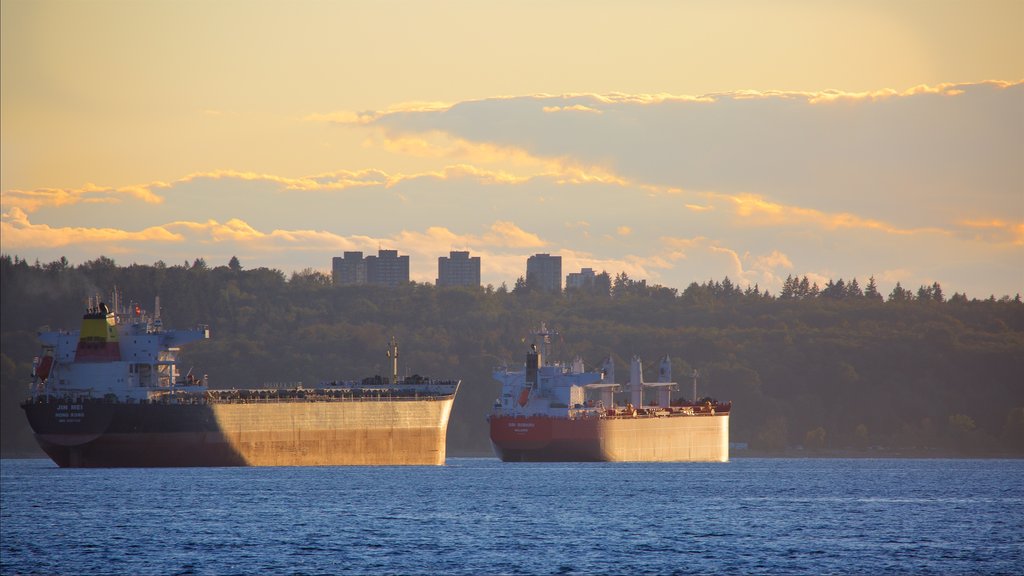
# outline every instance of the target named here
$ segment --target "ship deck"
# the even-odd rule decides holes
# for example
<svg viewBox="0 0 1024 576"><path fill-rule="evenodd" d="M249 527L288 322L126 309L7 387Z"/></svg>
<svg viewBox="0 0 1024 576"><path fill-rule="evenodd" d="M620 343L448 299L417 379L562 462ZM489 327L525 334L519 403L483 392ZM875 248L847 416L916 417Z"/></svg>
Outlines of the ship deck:
<svg viewBox="0 0 1024 576"><path fill-rule="evenodd" d="M25 404L42 403L86 404L147 404L190 405L264 403L331 402L415 401L450 398L455 395L457 389L455 381L436 382L428 387L378 388L323 388L301 389L234 389L200 390L177 389L158 392L148 400L122 400L78 394L39 396L26 400ZM451 391L442 390L450 387Z"/></svg>

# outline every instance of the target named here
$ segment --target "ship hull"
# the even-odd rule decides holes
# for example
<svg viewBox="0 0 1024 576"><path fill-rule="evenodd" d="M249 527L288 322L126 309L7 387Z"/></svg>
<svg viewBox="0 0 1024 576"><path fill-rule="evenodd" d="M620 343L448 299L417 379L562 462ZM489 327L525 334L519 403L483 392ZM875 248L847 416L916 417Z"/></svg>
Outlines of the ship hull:
<svg viewBox="0 0 1024 576"><path fill-rule="evenodd" d="M728 412L711 415L679 415L658 417L570 418L491 416L490 423L492 445L497 456L506 462L539 461L658 462L728 462Z"/></svg>
<svg viewBox="0 0 1024 576"><path fill-rule="evenodd" d="M374 400L241 402L184 404L137 404L90 402L80 404L36 402L23 405L40 447L61 467L314 466L337 465L444 465L446 432L454 395L432 398Z"/></svg>

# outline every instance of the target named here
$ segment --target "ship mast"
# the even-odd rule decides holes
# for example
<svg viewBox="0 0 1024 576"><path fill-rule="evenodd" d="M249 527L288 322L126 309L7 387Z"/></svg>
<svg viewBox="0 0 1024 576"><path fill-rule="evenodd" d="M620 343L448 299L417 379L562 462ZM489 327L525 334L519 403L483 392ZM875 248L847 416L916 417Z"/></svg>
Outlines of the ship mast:
<svg viewBox="0 0 1024 576"><path fill-rule="evenodd" d="M387 356L391 359L392 365L392 377L391 381L393 385L398 385L398 346L396 338L393 335L388 345Z"/></svg>
<svg viewBox="0 0 1024 576"><path fill-rule="evenodd" d="M534 337L540 336L540 348L539 352L540 356L539 366L543 366L545 359L550 359L551 357L552 338L551 337L558 334L558 332L547 328L546 323L542 322L539 329L533 333Z"/></svg>

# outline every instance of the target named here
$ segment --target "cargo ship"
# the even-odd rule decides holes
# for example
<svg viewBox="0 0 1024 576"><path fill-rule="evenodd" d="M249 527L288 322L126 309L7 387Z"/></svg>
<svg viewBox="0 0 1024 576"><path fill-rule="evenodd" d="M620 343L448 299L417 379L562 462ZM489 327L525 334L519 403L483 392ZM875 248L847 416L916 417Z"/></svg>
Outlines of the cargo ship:
<svg viewBox="0 0 1024 576"><path fill-rule="evenodd" d="M692 402L679 398L673 401L670 395L680 387L672 381L671 362L667 356L660 361L658 382L644 382L642 360L634 356L631 363L630 380L625 386L615 383L614 364L611 356L606 357L598 371L587 371L579 358L568 364L549 362L552 338L556 333L542 324L527 352L525 365L519 371L505 367L495 370L494 379L502 383L501 394L488 417L491 443L497 456L505 462L536 461L726 462L729 456L729 416L731 403L721 403L711 398L696 399L696 377Z"/></svg>
<svg viewBox="0 0 1024 576"><path fill-rule="evenodd" d="M59 467L172 467L374 465L442 465L445 461L447 424L460 381L414 376L398 379L398 346L393 337L387 350L392 369L391 378L378 376L356 381L332 381L310 387L296 386L244 389L210 389L207 376L180 370L178 355L181 346L210 338L207 325L185 330L164 329L158 299L152 315L134 303L122 308L115 293L112 307L90 298L79 330L39 331L42 353L35 359L30 395L22 405L39 446Z"/></svg>

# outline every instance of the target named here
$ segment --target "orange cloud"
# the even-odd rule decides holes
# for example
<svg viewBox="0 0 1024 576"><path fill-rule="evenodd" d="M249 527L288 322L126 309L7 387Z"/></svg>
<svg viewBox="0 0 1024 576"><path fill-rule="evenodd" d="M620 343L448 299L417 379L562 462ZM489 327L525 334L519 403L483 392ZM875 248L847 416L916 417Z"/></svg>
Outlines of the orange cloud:
<svg viewBox="0 0 1024 576"><path fill-rule="evenodd" d="M188 241L211 244L231 243L256 247L262 250L301 250L350 249L359 243L347 238L328 232L308 230L277 230L267 233L259 231L240 219L232 219L222 224L213 219L205 222L177 221L136 231L111 228L53 227L43 224L32 224L26 213L19 208L13 208L4 214L0 223L5 249L56 248L81 244L100 244L123 245L134 243L182 243ZM369 239L366 244L373 244Z"/></svg>
<svg viewBox="0 0 1024 576"><path fill-rule="evenodd" d="M180 242L185 239L182 235L174 233L162 226L150 227L137 232L108 228L64 227L53 227L43 224L32 224L24 210L14 206L0 218L0 235L3 239L6 250L30 248L55 248L80 244L138 242Z"/></svg>
<svg viewBox="0 0 1024 576"><path fill-rule="evenodd" d="M451 108L452 104L441 102L407 102L393 105L383 111L354 112L350 111L340 111L322 114L312 114L304 117L304 121L356 125L368 125L387 115L416 112L430 112L443 111Z"/></svg>
<svg viewBox="0 0 1024 576"><path fill-rule="evenodd" d="M576 104L577 105L565 106L546 106L541 109L546 113L569 112L580 112L602 114L603 112L598 109L584 105Z"/></svg>
<svg viewBox="0 0 1024 576"><path fill-rule="evenodd" d="M999 243L1009 243L1015 246L1024 246L1024 222L1011 222L999 219L991 219L987 220L967 220L959 222L961 226L976 230L976 239L989 241Z"/></svg>
<svg viewBox="0 0 1024 576"><path fill-rule="evenodd" d="M90 183L80 188L67 189L53 188L43 188L32 190L11 190L4 192L0 199L0 205L4 209L18 208L28 213L34 212L43 207L58 207L84 203L119 203L126 197L131 197L147 203L156 204L162 203L164 198L151 191L155 188L167 188L168 184L161 182L154 182L147 185L137 185L114 188L98 186Z"/></svg>
<svg viewBox="0 0 1024 576"><path fill-rule="evenodd" d="M719 194L719 198L732 203L736 215L742 217L744 222L757 225L778 226L785 226L797 224L811 224L827 229L869 229L897 235L910 235L920 233L929 233L948 234L948 232L937 228L902 229L881 221L864 218L848 213L828 213L813 209L787 205L772 202L759 195L751 194L729 195Z"/></svg>
<svg viewBox="0 0 1024 576"><path fill-rule="evenodd" d="M547 243L535 234L525 231L513 223L506 221L497 221L491 226L490 230L483 238L487 244L510 247L525 248L529 248L542 247Z"/></svg>
<svg viewBox="0 0 1024 576"><path fill-rule="evenodd" d="M773 250L770 255L757 257L754 259L756 268L764 270L774 269L780 267L788 269L793 269L793 264L787 256L777 250Z"/></svg>
<svg viewBox="0 0 1024 576"><path fill-rule="evenodd" d="M769 99L804 100L811 104L823 104L840 101L875 101L893 98L917 96L923 94L958 96L965 93L965 88L981 85L988 85L1000 88L1008 88L1024 82L993 81L973 83L942 83L934 85L920 85L904 90L898 90L889 88L871 91L851 92L836 90L811 91L747 90L713 93L700 97L699 100L711 102L727 98L736 100ZM675 96L665 99L674 100Z"/></svg>

